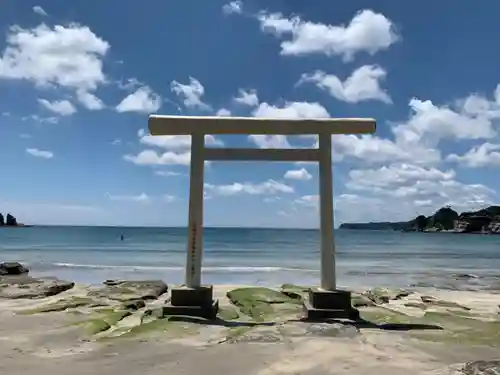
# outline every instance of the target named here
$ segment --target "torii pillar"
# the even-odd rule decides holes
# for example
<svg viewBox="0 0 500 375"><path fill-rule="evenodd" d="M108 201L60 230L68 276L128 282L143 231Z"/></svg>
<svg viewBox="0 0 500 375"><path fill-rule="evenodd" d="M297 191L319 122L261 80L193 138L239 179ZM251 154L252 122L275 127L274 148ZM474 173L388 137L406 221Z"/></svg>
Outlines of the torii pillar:
<svg viewBox="0 0 500 375"><path fill-rule="evenodd" d="M201 284L203 225L204 162L208 160L269 161L294 162L299 161L312 161L319 162L319 191L321 242L321 273L320 288L310 288L309 297L304 303L307 318L312 319L339 318L355 319L359 317L359 312L352 307L350 292L337 289L336 276L333 210L331 136L335 134L363 134L376 132L376 121L372 119L341 118L307 119L275 119L235 117L202 117L166 116L152 115L149 119L149 129L152 136L171 135L192 135L191 154L188 236L185 285L179 288L173 288L170 303L166 308L167 314L199 316L212 319L216 317L219 303L213 299L213 286ZM319 149L266 149L244 148L205 148L204 139L206 134L242 134L319 135Z"/></svg>

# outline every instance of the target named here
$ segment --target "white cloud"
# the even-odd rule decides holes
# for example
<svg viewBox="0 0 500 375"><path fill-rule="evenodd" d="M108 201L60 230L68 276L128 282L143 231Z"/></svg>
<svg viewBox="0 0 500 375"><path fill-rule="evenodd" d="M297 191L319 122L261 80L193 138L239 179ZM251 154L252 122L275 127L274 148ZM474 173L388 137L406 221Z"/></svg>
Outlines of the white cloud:
<svg viewBox="0 0 500 375"><path fill-rule="evenodd" d="M382 14L367 10L362 10L355 15L348 25L337 26L303 21L300 17L286 18L281 13L261 14L259 18L261 29L265 32L270 32L281 38L291 37L281 43L281 54L288 55L323 54L329 56L340 55L346 61L351 60L358 52L366 52L373 55L379 51L387 49L399 39L392 22Z"/></svg>
<svg viewBox="0 0 500 375"><path fill-rule="evenodd" d="M377 207L385 206L383 214L387 214L387 210L392 210L395 216L399 209L406 214L405 221L410 219L422 212L421 208L427 206L432 210L445 205L449 205L459 210L474 209L494 202L496 191L482 184L466 184L456 180L454 170L443 171L433 168L428 169L417 166L402 164L377 169L351 171L346 187L350 190L364 193L369 197L378 201ZM385 216L386 220L391 216Z"/></svg>
<svg viewBox="0 0 500 375"><path fill-rule="evenodd" d="M196 79L192 77L189 77L189 84L182 84L174 80L171 84L171 90L178 96L183 99L184 105L188 108L195 108L203 110L211 110L211 108L208 104L204 103L201 99L205 92L203 85Z"/></svg>
<svg viewBox="0 0 500 375"><path fill-rule="evenodd" d="M368 163L405 162L410 162L425 165L434 164L440 161L441 157L440 152L435 149L426 148L418 143L409 146L405 148L400 146L399 144L388 139L370 135L364 135L360 136L339 134L332 137L332 150L333 160L340 161L346 158L354 158L362 160Z"/></svg>
<svg viewBox="0 0 500 375"><path fill-rule="evenodd" d="M87 91L81 90L77 90L77 99L86 109L91 110L100 110L105 108L105 106L102 100L95 95Z"/></svg>
<svg viewBox="0 0 500 375"><path fill-rule="evenodd" d="M140 143L151 146L155 146L171 150L188 149L191 145L191 136L187 135L174 135L158 136L154 136L147 134L141 129L138 134ZM221 140L216 138L212 135L207 134L205 137L205 145L210 146L223 146L224 144Z"/></svg>
<svg viewBox="0 0 500 375"><path fill-rule="evenodd" d="M144 166L165 165L189 165L190 161L190 156L191 136L187 135L165 136L152 136L146 133L143 128L138 131L139 143L146 145L165 149L168 151L161 153L150 149L141 151L138 155L125 155L124 160L131 162L135 164ZM205 135L205 144L209 146L222 146L223 142L211 135Z"/></svg>
<svg viewBox="0 0 500 375"><path fill-rule="evenodd" d="M434 167L426 168L418 165L399 163L371 169L358 169L350 171L348 180L345 184L346 192L334 197L336 223L349 222L392 221L405 221L410 220L420 214L430 215L440 207L448 205L460 212L487 206L495 203L497 198L496 192L489 187L482 184L467 184L456 180L456 173L452 170L441 170ZM293 202L298 211L291 216L303 216L308 208L318 209L319 195L304 195Z"/></svg>
<svg viewBox="0 0 500 375"><path fill-rule="evenodd" d="M177 197L175 196L166 194L166 195L163 196L162 199L165 203L171 203L177 201Z"/></svg>
<svg viewBox="0 0 500 375"><path fill-rule="evenodd" d="M422 142L433 147L437 146L438 142L443 138L456 139L485 139L494 137L496 133L493 127L491 120L485 116L476 114L472 115L464 111L456 111L449 107L445 106L436 106L430 100L424 101L414 98L410 100L409 105L412 111L411 116L407 122L396 126L393 130L397 140L404 147L417 143Z"/></svg>
<svg viewBox="0 0 500 375"><path fill-rule="evenodd" d="M67 100L65 100L55 101L51 102L45 99L38 99L39 104L41 105L50 111L58 114L62 116L68 116L73 114L77 111L75 107L72 103Z"/></svg>
<svg viewBox="0 0 500 375"><path fill-rule="evenodd" d="M409 118L405 121L393 124L391 128L395 139L383 138L371 135L354 135L344 134L334 135L332 139L332 151L334 160L339 161L349 158L359 159L371 164L396 163L408 163L422 165L432 165L441 162L441 153L438 147L442 139L476 139L491 138L496 135L492 119L500 118L500 111L496 110L499 105L494 101L485 101L489 104L471 106L470 96L467 101L463 101L454 108L434 105L431 101L423 101L415 98L409 101L411 112ZM328 111L318 103L296 102L287 102L282 107L272 106L267 103L261 103L255 110L253 114L260 117L299 118L329 117ZM250 136L249 140L262 148L290 148L288 138L284 136Z"/></svg>
<svg viewBox="0 0 500 375"><path fill-rule="evenodd" d="M103 59L110 47L109 43L95 35L88 27L75 24L67 26L57 25L52 28L42 24L32 29L24 29L18 26L11 27L7 36L7 46L0 58L0 78L25 80L30 81L38 85L56 85L68 88L89 91L95 90L97 86L106 82L106 78L103 69Z"/></svg>
<svg viewBox="0 0 500 375"><path fill-rule="evenodd" d="M35 157L40 158L46 159L50 159L54 157L54 154L50 151L38 150L40 149L34 148L27 148L26 151L29 154Z"/></svg>
<svg viewBox="0 0 500 375"><path fill-rule="evenodd" d="M117 105L116 110L121 113L126 112L149 113L153 113L159 110L161 106L162 101L161 97L157 94L148 86L143 86L145 87L138 88L135 92L130 94L126 97Z"/></svg>
<svg viewBox="0 0 500 375"><path fill-rule="evenodd" d="M343 83L337 76L327 74L321 71L317 71L311 74L303 74L298 84L309 82L314 83L317 87L326 91L332 96L339 100L351 103L357 103L362 101L375 100L381 101L385 103L392 103L391 99L387 92L381 88L380 81L384 79L386 75L386 71L380 67L375 65L365 65L355 70Z"/></svg>
<svg viewBox="0 0 500 375"><path fill-rule="evenodd" d="M227 4L225 4L222 8L223 13L226 14L241 14L243 10L243 5L242 1L232 1Z"/></svg>
<svg viewBox="0 0 500 375"><path fill-rule="evenodd" d="M251 183L247 182L243 183L236 183L225 185L216 185L205 183L205 192L225 196L241 194L260 195L266 195L264 194L272 195L282 193L293 193L294 191L293 187L273 180L269 180L261 183Z"/></svg>
<svg viewBox="0 0 500 375"><path fill-rule="evenodd" d="M48 16L48 15L44 9L40 6L37 5L32 8L33 12L41 16Z"/></svg>
<svg viewBox="0 0 500 375"><path fill-rule="evenodd" d="M269 148L292 148L288 141L287 137L284 135L249 135L248 138L249 141L255 144L260 148L266 149Z"/></svg>
<svg viewBox="0 0 500 375"><path fill-rule="evenodd" d="M116 139L115 139L110 143L113 145L118 145L122 143L122 140L118 138Z"/></svg>
<svg viewBox="0 0 500 375"><path fill-rule="evenodd" d="M155 170L155 175L166 177L179 176L183 175L182 174L178 172L171 171L167 171L157 170L156 172Z"/></svg>
<svg viewBox="0 0 500 375"><path fill-rule="evenodd" d="M216 116L223 117L227 117L231 116L231 111L225 108L221 108L216 112Z"/></svg>
<svg viewBox="0 0 500 375"><path fill-rule="evenodd" d="M138 80L139 79L133 78L129 78L125 80L125 82L122 80L116 82L119 88L125 90L133 90L141 86L145 86L146 85Z"/></svg>
<svg viewBox="0 0 500 375"><path fill-rule="evenodd" d="M348 157L352 157L363 160L369 163L406 162L422 165L432 165L441 161L441 154L438 147L442 139L457 140L473 139L472 140L493 138L497 134L492 120L500 117L499 105L494 101L481 100L480 104L477 97L470 96L465 100L460 101L454 108L447 106L438 106L428 100L424 101L414 98L410 100L409 104L411 111L409 118L405 121L393 124L391 128L394 135L394 140L368 135L359 136L353 135L336 135L332 138L334 159L338 161ZM451 160L459 161L456 157L451 156ZM476 104L470 104L475 100Z"/></svg>
<svg viewBox="0 0 500 375"><path fill-rule="evenodd" d="M308 180L312 179L312 175L304 168L302 168L298 170L290 170L285 173L284 178L288 179L301 180Z"/></svg>
<svg viewBox="0 0 500 375"><path fill-rule="evenodd" d="M461 156L456 154L452 154L447 157L447 161L456 162L467 167L474 168L478 168L482 167L493 166L500 167L500 144L485 143L474 147Z"/></svg>
<svg viewBox="0 0 500 375"><path fill-rule="evenodd" d="M134 163L134 164L143 166L150 165L150 166L157 165L184 165L186 166L190 164L190 152L188 151L180 153L169 151L163 153L159 153L154 150L143 150L137 155L125 155L124 160Z"/></svg>
<svg viewBox="0 0 500 375"><path fill-rule="evenodd" d="M53 116L47 117L41 117L37 115L32 115L28 116L25 116L20 119L23 121L34 121L40 123L40 124L47 123L55 124L58 123L59 119L58 118Z"/></svg>
<svg viewBox="0 0 500 375"><path fill-rule="evenodd" d="M252 90L248 91L241 89L240 89L238 93L238 96L233 99L238 103L252 107L256 107L259 103L259 99L256 90Z"/></svg>
<svg viewBox="0 0 500 375"><path fill-rule="evenodd" d="M296 204L309 207L318 208L319 200L319 195L304 195L294 201L294 204Z"/></svg>
<svg viewBox="0 0 500 375"><path fill-rule="evenodd" d="M442 171L433 167L431 168L425 168L420 165L404 164L394 164L376 169L364 169L350 170L349 175L351 182L345 185L352 188L386 188L409 184L420 181L442 181L453 180L456 176L455 170Z"/></svg>
<svg viewBox="0 0 500 375"><path fill-rule="evenodd" d="M253 116L258 117L281 118L326 118L330 117L329 113L323 106L318 103L300 102L287 102L281 107L270 105L264 101L253 111Z"/></svg>
<svg viewBox="0 0 500 375"><path fill-rule="evenodd" d="M142 193L138 195L114 195L107 193L106 195L110 200L115 201L127 201L131 202L148 203L152 200L151 199L148 195L143 192L144 193Z"/></svg>

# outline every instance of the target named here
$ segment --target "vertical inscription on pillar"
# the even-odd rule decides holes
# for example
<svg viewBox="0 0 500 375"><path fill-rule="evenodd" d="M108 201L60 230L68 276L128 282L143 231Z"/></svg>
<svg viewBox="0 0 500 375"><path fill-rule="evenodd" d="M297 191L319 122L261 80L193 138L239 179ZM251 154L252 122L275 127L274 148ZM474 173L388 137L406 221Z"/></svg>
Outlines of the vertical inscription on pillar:
<svg viewBox="0 0 500 375"><path fill-rule="evenodd" d="M194 282L195 275L195 271L197 244L197 224L198 223L194 222L191 225L191 233L190 254L190 264L191 284L195 283Z"/></svg>

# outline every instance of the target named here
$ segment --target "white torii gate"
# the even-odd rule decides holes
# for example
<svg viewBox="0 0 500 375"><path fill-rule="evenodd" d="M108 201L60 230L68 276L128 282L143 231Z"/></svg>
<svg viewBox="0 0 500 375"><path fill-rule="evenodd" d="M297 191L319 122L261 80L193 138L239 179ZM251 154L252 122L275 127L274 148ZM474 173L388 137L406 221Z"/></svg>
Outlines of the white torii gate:
<svg viewBox="0 0 500 375"><path fill-rule="evenodd" d="M376 121L372 119L348 118L300 119L280 119L233 117L193 117L150 115L149 120L149 129L152 136L171 135L192 135L191 150L189 212L187 256L185 283L185 290L182 294L178 291L177 296L172 290L172 305L180 307L185 306L200 307L199 298L211 298L212 292L210 287L207 293L195 293L197 297L186 297L186 291L192 292L201 289L203 211L204 173L204 161L213 161L235 160L244 161L312 161L319 162L319 192L321 243L321 288L314 293L319 293L319 299L311 296L313 308L325 310L334 302L327 292L336 292L335 253L333 211L331 136L335 134L363 134L376 132ZM217 135L224 134L251 134L268 135L272 134L289 135L319 135L319 149L267 149L245 148L205 148L204 139L207 134Z"/></svg>

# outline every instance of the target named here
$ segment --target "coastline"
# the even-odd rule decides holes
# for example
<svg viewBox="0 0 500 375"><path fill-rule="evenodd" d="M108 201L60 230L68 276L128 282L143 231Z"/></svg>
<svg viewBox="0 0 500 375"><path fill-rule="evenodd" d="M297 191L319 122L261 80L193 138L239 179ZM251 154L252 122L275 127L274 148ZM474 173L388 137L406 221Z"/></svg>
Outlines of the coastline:
<svg viewBox="0 0 500 375"><path fill-rule="evenodd" d="M318 374L319 369L335 368L338 374L362 373L377 368L388 374L416 374L457 373L468 362L494 357L500 347L500 321L499 292L450 291L431 288L411 290L373 288L369 290L353 292L352 302L359 310L363 320L356 323L337 322L301 322L302 303L307 287L288 284L276 289L246 285L214 285L214 296L221 303L218 319L213 322L183 317L164 316L162 306L169 300L171 287L160 281L131 281L114 284L110 282L96 286L77 284L51 296L39 298L5 298L5 288L24 289L3 277L1 281L4 293L0 301L0 362L3 370L20 374L37 373L43 375L58 371L62 373L82 374L96 367L106 368L105 374L131 373L160 374L168 370L193 375L201 373L214 374L224 371L232 373L273 375L293 373Z"/></svg>

